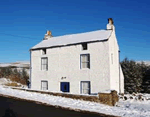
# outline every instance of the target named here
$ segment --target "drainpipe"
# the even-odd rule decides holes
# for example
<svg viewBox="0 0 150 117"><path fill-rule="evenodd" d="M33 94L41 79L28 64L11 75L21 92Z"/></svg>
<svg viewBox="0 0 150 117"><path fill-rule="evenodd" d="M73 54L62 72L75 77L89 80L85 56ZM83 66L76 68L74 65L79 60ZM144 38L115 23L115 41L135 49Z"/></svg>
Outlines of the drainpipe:
<svg viewBox="0 0 150 117"><path fill-rule="evenodd" d="M120 49L118 52L119 56L118 54L119 58L119 93L121 93L121 85L120 72Z"/></svg>
<svg viewBox="0 0 150 117"><path fill-rule="evenodd" d="M32 69L31 65L32 67L31 58L31 53L32 51L30 49L30 76L29 83L30 81L29 86L30 90L31 88L31 79Z"/></svg>

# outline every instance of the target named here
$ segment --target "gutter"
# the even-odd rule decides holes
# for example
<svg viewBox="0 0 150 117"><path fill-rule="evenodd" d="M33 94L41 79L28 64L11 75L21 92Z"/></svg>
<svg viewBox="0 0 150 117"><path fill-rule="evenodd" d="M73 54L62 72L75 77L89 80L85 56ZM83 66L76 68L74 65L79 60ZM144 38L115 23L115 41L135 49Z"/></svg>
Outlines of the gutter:
<svg viewBox="0 0 150 117"><path fill-rule="evenodd" d="M30 49L30 76L29 83L30 81L29 85L29 88L31 88L31 79L32 75L31 75L32 73L32 69L31 65L32 67L31 57L31 53L32 51Z"/></svg>
<svg viewBox="0 0 150 117"><path fill-rule="evenodd" d="M84 43L89 43L102 42L108 41L108 39L103 39L105 40L98 40L92 41L82 42L69 44L63 45L58 45L47 47L41 47L35 48L31 48L30 51L33 50L37 50L45 48L55 48L69 46L78 45Z"/></svg>

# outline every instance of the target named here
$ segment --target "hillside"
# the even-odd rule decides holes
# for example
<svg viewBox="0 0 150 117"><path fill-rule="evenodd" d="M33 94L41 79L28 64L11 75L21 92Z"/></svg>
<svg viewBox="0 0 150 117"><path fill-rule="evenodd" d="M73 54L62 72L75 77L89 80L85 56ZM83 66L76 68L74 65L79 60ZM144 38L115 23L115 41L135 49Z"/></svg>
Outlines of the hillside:
<svg viewBox="0 0 150 117"><path fill-rule="evenodd" d="M25 68L29 69L30 65L30 62L28 61L20 61L20 62L6 63L0 63L0 67L14 67L21 68Z"/></svg>
<svg viewBox="0 0 150 117"><path fill-rule="evenodd" d="M18 83L22 84L23 85L27 85L28 83L29 78L30 74L30 68L29 70L30 66L30 62L26 61L20 61L22 62L7 63L0 63L0 78L7 78L5 79L12 81L5 84L11 86L19 86ZM0 82L2 82L1 80Z"/></svg>
<svg viewBox="0 0 150 117"><path fill-rule="evenodd" d="M29 70L30 66L30 62L28 61L17 61L19 62L7 63L0 63L0 68L3 67L7 67L16 68L20 73L23 69L24 67L25 70L28 74L29 76L30 72L30 68Z"/></svg>
<svg viewBox="0 0 150 117"><path fill-rule="evenodd" d="M150 65L150 61L136 61L138 63L142 63L143 62L147 65Z"/></svg>

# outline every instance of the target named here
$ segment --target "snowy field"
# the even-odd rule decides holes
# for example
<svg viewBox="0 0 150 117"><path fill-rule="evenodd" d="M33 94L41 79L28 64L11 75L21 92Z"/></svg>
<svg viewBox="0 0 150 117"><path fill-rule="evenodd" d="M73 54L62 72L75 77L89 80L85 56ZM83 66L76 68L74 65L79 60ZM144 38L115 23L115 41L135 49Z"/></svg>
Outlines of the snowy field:
<svg viewBox="0 0 150 117"><path fill-rule="evenodd" d="M11 89L12 88L3 88L3 86L0 86L0 94L13 96L24 99L37 101L45 103L51 105L64 107L69 108L76 110L77 109L84 110L101 113L112 115L122 116L129 117L150 117L150 100L141 101L137 101L133 99L134 100L128 100L124 101L122 98L117 105L118 106L113 107L102 104L97 103L93 102L78 100L72 99L56 96L54 96L46 94L42 94L31 92L24 91ZM150 96L150 95L147 94L147 96Z"/></svg>

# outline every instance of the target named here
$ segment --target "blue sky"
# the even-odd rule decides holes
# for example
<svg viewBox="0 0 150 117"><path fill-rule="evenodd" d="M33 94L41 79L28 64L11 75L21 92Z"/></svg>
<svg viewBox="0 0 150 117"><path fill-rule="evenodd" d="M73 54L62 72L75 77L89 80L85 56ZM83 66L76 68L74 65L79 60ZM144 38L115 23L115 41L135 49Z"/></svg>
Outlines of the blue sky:
<svg viewBox="0 0 150 117"><path fill-rule="evenodd" d="M20 61L29 61L30 58L29 51L30 48L35 45L42 40L47 30L51 30L53 36L58 36L68 34L78 33L91 31L101 29L105 29L107 22L107 18L112 17L116 28L116 33L121 52L121 61L126 57L137 61L144 60L150 60L150 17L149 13L150 9L150 1L146 0L127 0L123 1L119 0L56 0L52 1L48 0L0 0L0 53L0 63L4 63Z"/></svg>

